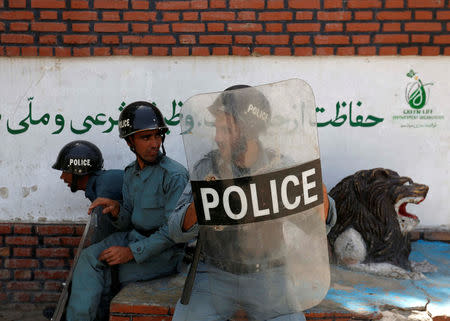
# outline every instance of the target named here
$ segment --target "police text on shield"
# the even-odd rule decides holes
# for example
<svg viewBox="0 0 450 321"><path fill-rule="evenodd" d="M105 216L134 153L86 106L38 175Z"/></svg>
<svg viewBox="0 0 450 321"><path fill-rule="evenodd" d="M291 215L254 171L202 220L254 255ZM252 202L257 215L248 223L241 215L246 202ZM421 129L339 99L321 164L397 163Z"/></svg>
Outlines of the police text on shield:
<svg viewBox="0 0 450 321"><path fill-rule="evenodd" d="M199 224L208 225L231 225L249 223L280 218L285 216L299 213L322 203L323 199L320 160L316 160L308 163L271 173L229 180L199 181L192 182L194 197Z"/></svg>

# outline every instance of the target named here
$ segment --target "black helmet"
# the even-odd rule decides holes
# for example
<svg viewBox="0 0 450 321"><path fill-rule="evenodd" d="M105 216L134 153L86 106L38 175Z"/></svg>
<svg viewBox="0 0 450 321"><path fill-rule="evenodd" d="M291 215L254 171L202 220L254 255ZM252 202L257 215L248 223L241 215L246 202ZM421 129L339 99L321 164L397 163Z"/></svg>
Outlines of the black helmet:
<svg viewBox="0 0 450 321"><path fill-rule="evenodd" d="M85 175L102 169L103 165L103 158L101 152L97 146L87 141L81 140L76 140L65 145L59 153L56 161L52 168L76 175Z"/></svg>
<svg viewBox="0 0 450 321"><path fill-rule="evenodd" d="M169 130L164 121L163 115L156 106L148 102L142 101L137 101L126 106L122 111L119 117L119 134L120 138L125 138L133 134L141 131L159 129L163 138L165 133Z"/></svg>
<svg viewBox="0 0 450 321"><path fill-rule="evenodd" d="M271 110L270 105L267 99L260 91L253 87L246 85L235 85L224 90L215 100L207 109L215 116L219 112L224 112L232 115L247 138L256 138L267 129L271 116Z"/></svg>

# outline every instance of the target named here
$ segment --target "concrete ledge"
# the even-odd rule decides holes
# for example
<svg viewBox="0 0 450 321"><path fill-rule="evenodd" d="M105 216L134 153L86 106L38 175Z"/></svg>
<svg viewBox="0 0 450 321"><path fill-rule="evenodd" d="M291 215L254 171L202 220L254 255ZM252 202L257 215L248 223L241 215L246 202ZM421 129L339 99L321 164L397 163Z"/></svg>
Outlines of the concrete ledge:
<svg viewBox="0 0 450 321"><path fill-rule="evenodd" d="M132 283L124 287L112 301L110 309L110 321L171 321L177 300L180 298L186 274L178 274L178 275L152 281ZM374 320L380 319L382 315L375 313L364 314L350 313L348 311L338 312L334 311L326 312L312 312L306 311L306 320L318 321Z"/></svg>
<svg viewBox="0 0 450 321"><path fill-rule="evenodd" d="M164 321L171 321L174 310L177 301L181 295L182 289L184 284L185 274L178 274L178 275L145 282L139 282L128 284L116 295L111 303L110 310L110 321Z"/></svg>
<svg viewBox="0 0 450 321"><path fill-rule="evenodd" d="M427 273L425 280L401 280L381 277L359 272L355 272L336 266L331 266L331 286L326 298L317 306L304 312L308 321L316 321L375 320L398 321L413 319L417 321L450 321L450 311L446 307L450 307L450 272L448 268L450 261L448 254L450 250L450 244L442 242L431 242L421 240L412 244L413 251L409 259L415 261L427 260L438 268L437 272ZM110 321L171 321L176 301L180 298L186 273L177 275L153 281L133 283L125 286L113 300L111 304L111 314Z"/></svg>

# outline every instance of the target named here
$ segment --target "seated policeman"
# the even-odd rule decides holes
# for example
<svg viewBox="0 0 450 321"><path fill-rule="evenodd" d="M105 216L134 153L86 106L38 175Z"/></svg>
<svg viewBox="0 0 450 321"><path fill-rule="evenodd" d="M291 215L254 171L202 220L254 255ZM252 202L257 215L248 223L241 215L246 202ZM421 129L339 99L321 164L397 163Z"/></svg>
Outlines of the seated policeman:
<svg viewBox="0 0 450 321"><path fill-rule="evenodd" d="M302 312L294 313L286 312L285 306L289 305L284 297L286 284L282 284L283 277L277 277L285 273L276 262L282 262L283 258L277 257L281 252L278 244L268 244L266 238L271 235L270 239L278 239L273 235L281 235L280 225L276 223L264 225L243 224L241 228L219 226L220 234L206 228L202 239L202 253L203 259L198 268L189 304L185 306L178 301L172 321L193 321L197 320L208 321L236 318L256 320L305 320ZM280 168L280 164L289 163L288 159L264 148L259 138L260 134L266 130L271 113L269 102L257 89L244 85L237 85L225 90L208 109L215 118L215 139L218 149L209 152L195 165L191 180L204 180L257 175L269 171L273 168ZM199 231L190 183L185 189L169 222L170 236L178 242L187 242L196 236ZM336 212L333 199L324 197L324 219L327 223L327 232L336 222ZM247 264L245 257L256 259L254 263L267 261L267 257L272 258L270 267L252 270L257 264ZM248 106L255 106L259 109L257 113L246 112ZM247 88L244 96L232 90ZM230 262L230 258L243 257L243 261ZM268 284L274 284L278 289L267 288ZM324 196L327 191L323 185ZM257 287L248 289L247 285ZM262 279L260 283L253 280ZM260 117L267 114L269 117Z"/></svg>
<svg viewBox="0 0 450 321"><path fill-rule="evenodd" d="M103 214L110 214L113 225L127 232L116 232L100 242L91 246L83 251L74 272L72 290L67 309L67 321L81 321L94 320L102 293L110 284L107 271L110 266L119 264L119 279L122 284L161 277L175 273L182 254L182 248L169 238L167 220L188 181L188 173L183 166L165 155L163 142L168 129L161 113L153 104L141 101L132 103L124 108L119 117L119 129L120 137L125 139L132 152L136 155L136 160L125 168L123 187L123 204L108 198L97 198L90 207L89 212L99 206L103 207Z"/></svg>
<svg viewBox="0 0 450 321"><path fill-rule="evenodd" d="M102 153L96 145L90 142L82 140L77 140L69 143L64 146L59 153L56 161L51 168L62 171L60 178L68 185L73 193L79 190L85 191L85 197L92 202L99 197L109 198L121 202L122 200L122 189L124 170L103 170L103 160ZM108 218L100 213L96 218L96 224L93 236L92 243L96 243L102 240L113 232L117 231Z"/></svg>

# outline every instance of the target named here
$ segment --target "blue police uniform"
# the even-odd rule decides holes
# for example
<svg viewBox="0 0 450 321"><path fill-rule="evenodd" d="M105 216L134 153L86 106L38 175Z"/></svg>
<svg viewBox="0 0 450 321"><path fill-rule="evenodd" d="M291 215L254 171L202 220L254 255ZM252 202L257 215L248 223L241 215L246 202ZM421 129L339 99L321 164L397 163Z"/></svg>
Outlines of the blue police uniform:
<svg viewBox="0 0 450 321"><path fill-rule="evenodd" d="M179 300L176 306L173 321L217 321L222 320L224 315L231 319L231 308L237 304L241 303L251 316L258 320L283 321L300 321L305 320L303 312L289 313L284 307L289 305L285 297L285 289L290 286L283 281L288 278L282 276L285 272L281 267L276 267L263 271L242 275L228 272L211 264L200 262L198 267L189 305L182 305ZM188 206L193 202L193 198L190 183L185 189L169 221L170 236L177 242L186 242L193 239L199 233L199 227L196 223L190 230L183 232L182 226ZM250 168L240 168L233 164L227 164L234 177L239 177L256 174L263 168L271 168L273 164L289 163L288 159L282 156L276 159L270 151L260 148L260 154L255 164ZM192 180L203 180L207 177L221 177L219 168L223 165L218 150L214 150L206 155L196 165L192 174ZM328 196L330 202L326 226L327 233L335 223L337 218L334 200ZM206 241L203 245L203 251L214 251L214 245ZM245 292L242 297L245 302L235 302L239 291ZM227 252L226 246L221 246L219 253ZM254 233L255 238L261 237L265 233ZM206 236L206 240L210 241L214 238ZM290 292L295 292L295 289L290 288ZM261 282L254 281L261 278ZM256 232L252 229L249 233ZM277 231L271 229L272 233ZM265 314L271 312L270 316ZM261 311L265 311L263 316Z"/></svg>
<svg viewBox="0 0 450 321"><path fill-rule="evenodd" d="M92 202L99 197L107 198L122 202L122 190L124 171L122 170L100 170L90 174L89 180L88 180L85 192L85 197L89 199ZM102 209L99 207L92 212L96 216L94 233L91 242L96 243L102 240L111 234L117 231L107 216L101 213Z"/></svg>
<svg viewBox="0 0 450 321"><path fill-rule="evenodd" d="M124 171L115 169L116 170L100 170L92 173L89 179L86 187L85 196L87 198L92 202L99 197L103 197L108 198L119 201L122 201L122 190Z"/></svg>
<svg viewBox="0 0 450 321"><path fill-rule="evenodd" d="M159 164L150 165L140 169L136 161L125 168L123 188L123 200L117 220L113 221L113 225L124 232L116 232L100 242L92 245L81 253L78 263L74 271L72 286L72 290L67 309L67 321L79 321L94 320L102 295L110 285L109 266L104 262L98 260L100 253L111 246L128 246L131 250L134 257L132 261L119 265L119 279L122 284L136 281L153 279L177 272L177 266L182 256L182 248L169 237L167 222L170 214L173 210L182 192L189 180L187 171L182 165L162 154Z"/></svg>

